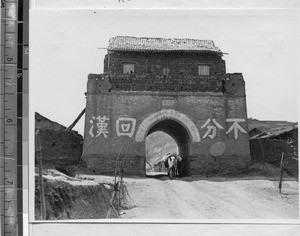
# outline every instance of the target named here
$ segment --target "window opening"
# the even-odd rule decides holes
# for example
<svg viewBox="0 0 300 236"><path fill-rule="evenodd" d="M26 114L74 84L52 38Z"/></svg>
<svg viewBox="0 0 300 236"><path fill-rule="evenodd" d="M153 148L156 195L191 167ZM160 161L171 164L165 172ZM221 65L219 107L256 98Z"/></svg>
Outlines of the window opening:
<svg viewBox="0 0 300 236"><path fill-rule="evenodd" d="M135 65L133 64L123 64L123 74L130 74L134 73Z"/></svg>
<svg viewBox="0 0 300 236"><path fill-rule="evenodd" d="M199 65L198 68L198 74L201 75L209 75L209 66L207 65Z"/></svg>

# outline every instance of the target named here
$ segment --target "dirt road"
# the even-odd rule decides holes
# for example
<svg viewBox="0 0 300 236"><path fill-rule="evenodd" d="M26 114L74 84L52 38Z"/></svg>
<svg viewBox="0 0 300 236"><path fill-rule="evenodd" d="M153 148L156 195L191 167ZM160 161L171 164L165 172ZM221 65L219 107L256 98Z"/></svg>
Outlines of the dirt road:
<svg viewBox="0 0 300 236"><path fill-rule="evenodd" d="M231 178L227 179L219 177L210 178L197 176L183 178L170 181L165 175L158 178L143 178L139 177L133 178L126 178L128 191L132 200L130 203L131 207L122 213L122 218L127 219L209 219L299 219L298 189L299 183L296 181L284 181L281 196L278 192L278 181L261 178L251 177L237 179Z"/></svg>

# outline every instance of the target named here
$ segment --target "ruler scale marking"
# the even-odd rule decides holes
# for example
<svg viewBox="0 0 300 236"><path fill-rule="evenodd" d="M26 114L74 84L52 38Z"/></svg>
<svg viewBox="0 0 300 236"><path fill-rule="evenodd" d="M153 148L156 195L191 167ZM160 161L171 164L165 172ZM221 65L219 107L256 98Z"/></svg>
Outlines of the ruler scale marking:
<svg viewBox="0 0 300 236"><path fill-rule="evenodd" d="M23 103L23 93L25 88L28 95L28 85L24 84L24 80L28 83L28 41L29 2L21 0L7 0L1 2L1 55L0 72L1 76L0 85L0 108L1 110L0 123L1 132L0 137L0 204L1 235L9 236L23 235L23 164L24 160L23 153L23 126L24 122L23 117L24 112Z"/></svg>

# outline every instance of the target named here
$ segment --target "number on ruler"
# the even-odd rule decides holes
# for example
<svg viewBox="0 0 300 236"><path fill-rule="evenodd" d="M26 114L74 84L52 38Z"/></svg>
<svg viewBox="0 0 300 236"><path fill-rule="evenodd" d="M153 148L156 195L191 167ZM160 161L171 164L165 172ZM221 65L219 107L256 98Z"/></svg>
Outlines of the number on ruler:
<svg viewBox="0 0 300 236"><path fill-rule="evenodd" d="M9 123L13 123L13 119L10 119L10 118L6 120L8 124Z"/></svg>
<svg viewBox="0 0 300 236"><path fill-rule="evenodd" d="M27 48L25 48L24 54L27 54L25 55L29 54L29 49Z"/></svg>
<svg viewBox="0 0 300 236"><path fill-rule="evenodd" d="M1 8L4 8L5 6L5 0L1 0Z"/></svg>
<svg viewBox="0 0 300 236"><path fill-rule="evenodd" d="M9 62L13 62L14 61L13 58L9 57L10 58L7 58L8 63Z"/></svg>

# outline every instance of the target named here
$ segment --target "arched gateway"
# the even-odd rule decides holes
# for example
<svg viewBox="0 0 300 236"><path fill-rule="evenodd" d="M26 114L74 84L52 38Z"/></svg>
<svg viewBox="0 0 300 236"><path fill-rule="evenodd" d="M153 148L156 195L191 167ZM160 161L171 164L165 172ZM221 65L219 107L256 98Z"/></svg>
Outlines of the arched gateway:
<svg viewBox="0 0 300 236"><path fill-rule="evenodd" d="M191 142L199 142L200 140L199 134L198 132L198 136L194 137L191 136L192 134L187 127L187 126L180 122L176 119L164 118L165 119L161 119L157 122L153 122L150 127L146 132L146 136L150 135L155 132L160 131L161 131L171 136L176 143L178 148L178 153L183 159L184 160L180 163L179 167L180 176L184 176L189 174L190 170L189 161Z"/></svg>
<svg viewBox="0 0 300 236"><path fill-rule="evenodd" d="M201 139L197 128L193 121L185 115L175 110L171 109L163 109L159 111L148 115L148 117L142 121L137 130L135 138L135 142L143 142L147 136L157 131L161 131L171 136L175 141L178 147L178 154L183 157L183 161L180 166L180 175L188 175L189 171L189 156L190 142L200 142Z"/></svg>
<svg viewBox="0 0 300 236"><path fill-rule="evenodd" d="M150 127L153 133L154 131L152 126L156 125L161 122L166 124L165 125L160 125L162 130L164 130L164 129L166 125L166 130L168 126L169 127L168 123L173 123L170 121L176 121L184 127L185 127L185 131L188 131L190 137L193 142L200 142L201 139L197 128L193 121L185 115L175 110L171 109L163 109L159 111L151 114L145 119L142 122L139 126L135 137L135 141L138 142L142 142L148 134L148 130L150 133ZM167 133L172 133L177 131L178 127L173 127L173 130L169 128L170 131L166 132ZM177 135L180 136L180 133Z"/></svg>
<svg viewBox="0 0 300 236"><path fill-rule="evenodd" d="M126 146L120 156L125 160L124 167L126 174L139 175L145 175L145 138L150 134L156 131L162 131L168 134L176 141L180 154L184 160L183 175L209 173L242 167L246 167L250 161L245 92L245 84L241 74L225 74L225 63L222 59L222 53L210 40L167 39L153 38L115 37L110 40L107 54L104 61L104 74L90 74L88 80L84 143L82 160L84 164L98 174L114 174L116 156L118 156L122 146Z"/></svg>

